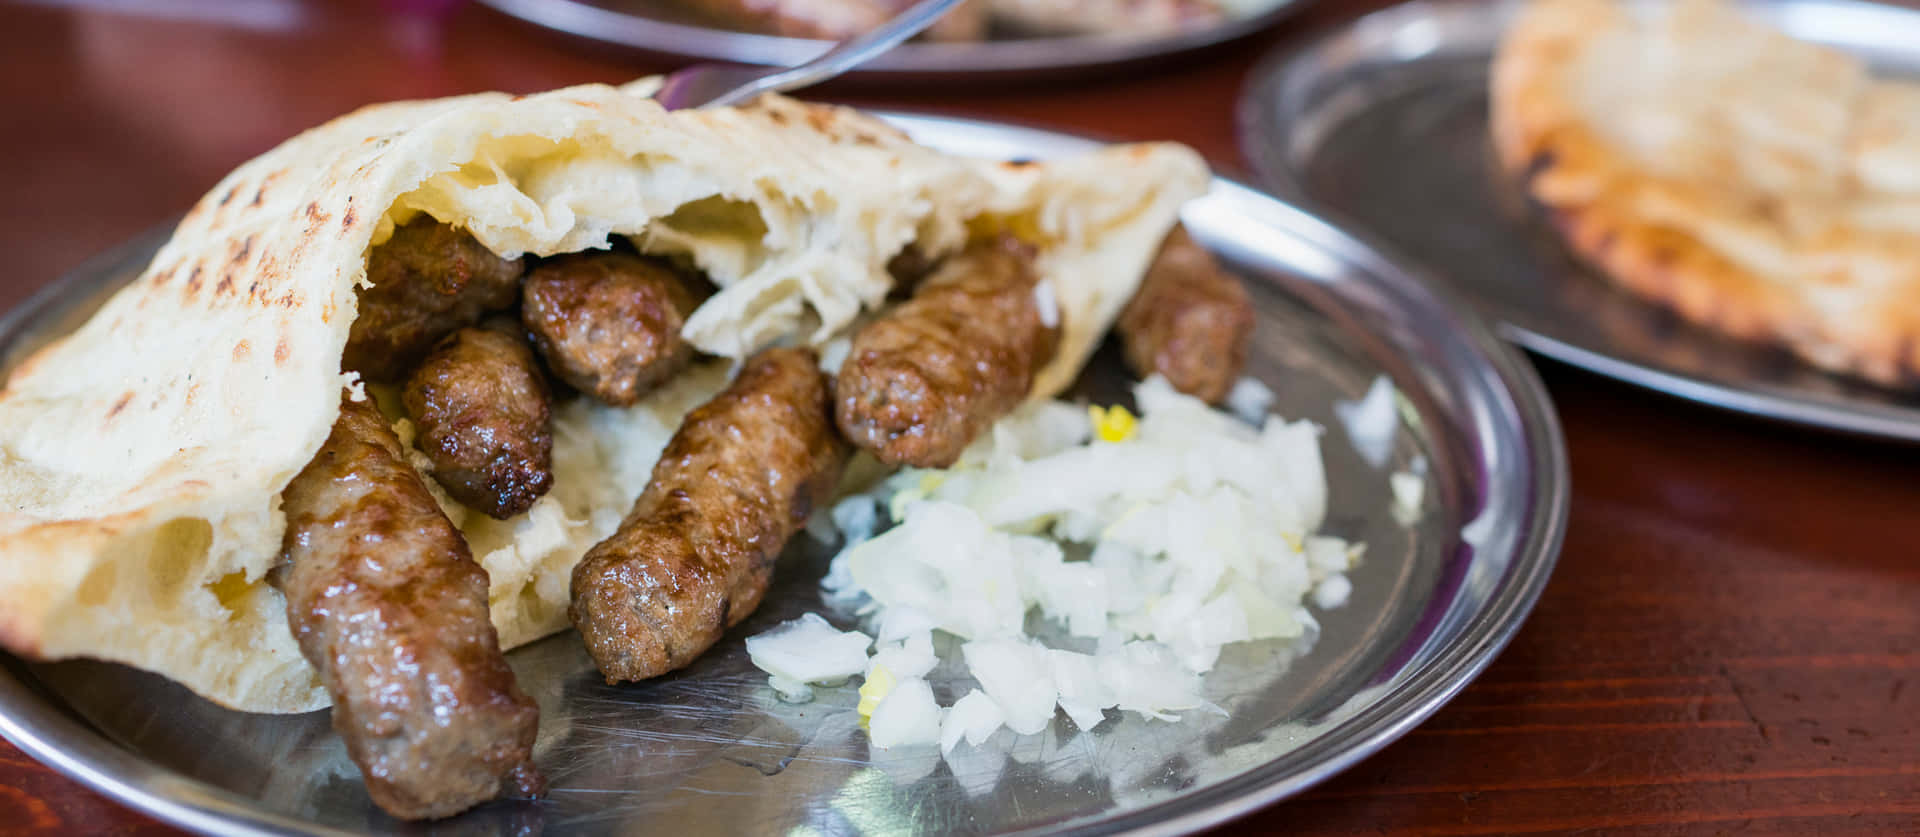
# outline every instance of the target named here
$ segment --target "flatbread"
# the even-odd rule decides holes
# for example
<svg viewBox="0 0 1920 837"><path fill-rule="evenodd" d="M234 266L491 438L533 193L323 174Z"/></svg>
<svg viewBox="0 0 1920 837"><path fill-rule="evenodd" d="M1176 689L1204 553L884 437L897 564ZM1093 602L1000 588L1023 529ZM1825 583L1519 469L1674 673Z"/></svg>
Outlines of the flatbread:
<svg viewBox="0 0 1920 837"><path fill-rule="evenodd" d="M1523 11L1499 47L1492 71L1492 133L1499 158L1559 226L1572 250L1625 288L1730 336L1776 342L1821 367L1890 384L1909 384L1920 369L1920 167L1920 85L1872 78L1861 61L1845 53L1791 39L1749 19L1723 0L1684 0L1670 5L1628 6L1604 0L1538 0Z"/></svg>
<svg viewBox="0 0 1920 837"><path fill-rule="evenodd" d="M627 236L644 251L686 255L722 288L689 319L683 335L719 360L693 370L630 410L575 403L556 411L553 490L525 515L500 523L441 498L491 576L493 618L509 648L566 627L567 575L582 553L616 526L682 415L725 384L733 360L777 340L824 342L884 300L892 284L884 264L910 241L934 255L956 249L981 228L1023 229L1042 241L1042 274L1056 286L1069 333L1036 398L1070 381L1185 201L1206 189L1207 171L1193 151L1172 144L1111 148L1082 160L1017 168L948 156L915 145L889 126L853 111L768 97L747 108L666 113L647 98L657 79L618 88L594 84L525 97L490 94L368 107L298 136L230 174L190 211L147 270L77 331L27 360L0 391L0 645L31 658L105 658L161 673L230 708L286 713L324 707L328 697L288 631L283 599L267 580L285 528L278 493L318 449L336 418L341 387L358 386L339 366L370 249L419 212L466 229L500 255L548 255L605 246L609 235Z"/></svg>

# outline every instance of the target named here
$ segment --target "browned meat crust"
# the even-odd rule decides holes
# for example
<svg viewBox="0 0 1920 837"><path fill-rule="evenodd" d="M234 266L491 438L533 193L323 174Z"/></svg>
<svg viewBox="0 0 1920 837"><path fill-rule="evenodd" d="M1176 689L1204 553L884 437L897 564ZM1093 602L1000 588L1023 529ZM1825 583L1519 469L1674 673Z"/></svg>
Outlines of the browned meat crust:
<svg viewBox="0 0 1920 837"><path fill-rule="evenodd" d="M754 612L766 590L778 555L816 507L827 501L845 463L847 448L831 427L826 383L810 350L768 349L750 359L728 389L688 415L657 462L650 483L616 533L589 551L573 572L571 618L608 683L644 679L685 666L715 643L726 629Z"/></svg>
<svg viewBox="0 0 1920 837"><path fill-rule="evenodd" d="M1246 289L1181 227L1176 227L1168 236L1137 292L1118 318L1117 329L1123 341L1127 363L1139 377L1161 374L1179 391L1215 404L1223 400L1241 375L1255 316Z"/></svg>
<svg viewBox="0 0 1920 837"><path fill-rule="evenodd" d="M500 258L468 234L423 215L396 230L388 241L372 249L367 273L373 286L359 290L359 310L352 325L342 365L375 382L400 381L439 340L456 329L476 323L488 312L511 308L517 299L525 260Z"/></svg>
<svg viewBox="0 0 1920 837"><path fill-rule="evenodd" d="M419 431L414 445L433 462L433 476L458 502L503 520L525 511L551 487L550 396L541 372L515 321L495 322L486 327L467 327L445 338L408 379L403 396L404 409Z"/></svg>
<svg viewBox="0 0 1920 837"><path fill-rule="evenodd" d="M920 284L938 265L940 260L931 256L916 243L910 243L893 256L885 266L893 283L889 293L889 299L908 299Z"/></svg>
<svg viewBox="0 0 1920 837"><path fill-rule="evenodd" d="M545 262L529 274L524 291L522 319L534 343L556 376L579 390L615 406L629 406L690 363L695 351L679 335L685 320L704 297L706 289L662 262L620 251L570 254Z"/></svg>
<svg viewBox="0 0 1920 837"><path fill-rule="evenodd" d="M1035 373L1050 359L1058 340L1058 329L1044 326L1033 294L1037 280L1028 248L1010 238L977 244L943 262L910 299L860 330L835 381L836 420L844 436L891 466L949 467L976 436L1026 398Z"/></svg>
<svg viewBox="0 0 1920 837"><path fill-rule="evenodd" d="M364 774L371 797L384 811L403 819L442 818L501 795L538 795L542 780L531 760L539 708L517 688L489 618L487 574L470 556L466 542L434 502L384 418L369 404L347 401L329 438L314 460L286 487L283 506L287 520L279 582L288 600L289 620L305 656L319 671L333 698L333 724Z"/></svg>

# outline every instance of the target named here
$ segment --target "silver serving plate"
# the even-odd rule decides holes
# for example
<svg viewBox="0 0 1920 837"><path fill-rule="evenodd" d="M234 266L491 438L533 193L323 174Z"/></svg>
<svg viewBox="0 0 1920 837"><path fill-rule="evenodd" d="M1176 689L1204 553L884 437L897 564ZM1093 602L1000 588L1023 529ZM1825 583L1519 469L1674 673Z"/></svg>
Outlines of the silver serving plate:
<svg viewBox="0 0 1920 837"><path fill-rule="evenodd" d="M853 73L867 77L940 78L960 79L987 76L1047 77L1073 75L1182 54L1248 36L1293 13L1306 0L1266 0L1257 12L1182 32L1137 37L1111 36L996 37L971 43L908 42L864 64ZM662 56L789 67L810 60L832 46L831 42L733 31L705 25L676 10L671 0L480 0L485 5L510 16L563 33Z"/></svg>
<svg viewBox="0 0 1920 837"><path fill-rule="evenodd" d="M1331 489L1328 531L1368 543L1348 605L1318 614L1324 630L1311 647L1267 642L1231 646L1205 687L1232 717L1196 713L1176 724L1114 713L1089 733L1062 717L1040 735L999 735L944 762L935 747L870 751L857 723L855 687L822 688L812 704L781 703L746 658L741 639L809 610L826 612L816 589L831 549L797 538L761 610L686 671L643 684L611 687L600 680L575 633L559 634L509 654L520 681L543 708L536 756L553 786L544 802L496 802L432 826L433 832L751 834L1124 832L1163 835L1197 830L1295 793L1363 758L1420 723L1475 676L1514 634L1547 580L1561 540L1569 500L1565 453L1549 400L1528 365L1468 312L1374 249L1293 207L1219 179L1183 216L1193 233L1246 277L1260 316L1248 369L1279 393L1278 413L1320 421ZM376 810L323 712L278 717L225 711L156 676L101 662L28 663L0 654L0 733L32 755L117 800L183 827L219 834L413 831ZM11 368L26 350L74 326L107 294L137 273L166 235L157 232L100 257L0 320L0 358ZM999 158L1042 157L1092 148L1087 140L984 123L921 117L894 117L924 143ZM1406 397L1390 464L1365 465L1333 411L1334 401L1355 398L1384 373ZM1409 527L1389 513L1388 475L1419 459L1427 462L1424 514ZM1109 346L1082 377L1079 394L1105 401L1125 394L1128 380ZM951 676L935 671L935 691L953 700Z"/></svg>
<svg viewBox="0 0 1920 837"><path fill-rule="evenodd" d="M1920 393L1891 390L1821 372L1782 350L1721 338L1608 284L1574 261L1493 159L1487 128L1487 78L1493 49L1519 4L1476 0L1427 0L1375 13L1273 54L1251 76L1240 104L1241 146L1265 183L1283 195L1317 206L1417 259L1502 328L1502 334L1535 352L1630 383L1734 411L1854 433L1920 442ZM1882 73L1920 77L1920 12L1849 0L1745 0L1748 12L1794 37L1861 54Z"/></svg>

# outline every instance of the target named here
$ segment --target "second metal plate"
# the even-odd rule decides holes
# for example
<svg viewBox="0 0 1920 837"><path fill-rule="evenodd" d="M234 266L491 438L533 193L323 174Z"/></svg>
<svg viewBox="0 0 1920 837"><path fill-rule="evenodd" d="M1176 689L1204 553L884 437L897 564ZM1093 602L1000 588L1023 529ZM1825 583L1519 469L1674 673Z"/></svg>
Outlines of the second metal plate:
<svg viewBox="0 0 1920 837"><path fill-rule="evenodd" d="M1894 391L1823 373L1781 350L1725 339L1629 295L1575 264L1551 229L1530 214L1517 187L1498 169L1488 137L1487 81L1491 55L1519 3L1442 0L1407 4L1368 16L1271 56L1253 73L1240 106L1243 151L1275 191L1317 204L1416 258L1503 327L1504 334L1532 351L1622 380L1729 410L1854 433L1920 442L1920 394ZM1849 0L1746 0L1747 12L1794 37L1855 52L1884 74L1920 77L1920 12Z"/></svg>

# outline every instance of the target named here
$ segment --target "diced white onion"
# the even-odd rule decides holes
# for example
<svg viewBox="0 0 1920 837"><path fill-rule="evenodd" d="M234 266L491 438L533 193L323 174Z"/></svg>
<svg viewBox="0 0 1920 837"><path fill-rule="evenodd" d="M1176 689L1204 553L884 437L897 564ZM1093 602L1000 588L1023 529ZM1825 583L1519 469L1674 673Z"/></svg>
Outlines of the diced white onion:
<svg viewBox="0 0 1920 837"><path fill-rule="evenodd" d="M1263 422L1276 398L1274 392L1264 382L1252 377L1241 377L1231 388L1226 398L1226 405L1231 412L1247 423L1257 425Z"/></svg>
<svg viewBox="0 0 1920 837"><path fill-rule="evenodd" d="M1391 510L1395 519L1403 525L1411 525L1418 520L1421 514L1424 496L1425 482L1424 478L1417 474L1403 471L1394 473L1389 476L1389 486L1392 497Z"/></svg>
<svg viewBox="0 0 1920 837"><path fill-rule="evenodd" d="M1004 723L1017 734L1032 734L1044 729L1052 718L1057 698L1045 648L1019 640L1008 639L965 643L962 649L966 664L985 692L1000 706L1006 717Z"/></svg>
<svg viewBox="0 0 1920 837"><path fill-rule="evenodd" d="M1033 294L1038 316L1043 326L1047 328L1057 328L1060 323L1060 313L1056 294L1051 281L1043 279L1035 284Z"/></svg>
<svg viewBox="0 0 1920 837"><path fill-rule="evenodd" d="M832 506L831 519L849 546L871 539L878 523L878 505L872 497L865 495L854 495Z"/></svg>
<svg viewBox="0 0 1920 837"><path fill-rule="evenodd" d="M941 749L950 752L963 738L967 743L977 746L987 740L1005 722L1005 713L989 695L976 688L957 701L948 711L941 734Z"/></svg>
<svg viewBox="0 0 1920 837"><path fill-rule="evenodd" d="M1335 414L1345 428L1353 445L1367 463L1376 468L1383 468L1390 457L1399 421L1396 409L1396 392L1391 380L1383 374L1375 378L1365 395L1357 402L1335 402L1334 407Z"/></svg>
<svg viewBox="0 0 1920 837"><path fill-rule="evenodd" d="M850 353L851 345L851 338L845 335L841 335L830 340L820 349L820 368L828 375L837 375Z"/></svg>
<svg viewBox="0 0 1920 837"><path fill-rule="evenodd" d="M814 692L809 684L775 674L768 677L769 685L781 700L790 703L804 703L811 702L814 698Z"/></svg>
<svg viewBox="0 0 1920 837"><path fill-rule="evenodd" d="M873 642L869 635L856 631L840 632L818 614L809 613L746 640L746 646L751 662L760 669L792 683L834 684L867 670L867 650Z"/></svg>
<svg viewBox="0 0 1920 837"><path fill-rule="evenodd" d="M1341 539L1315 535L1304 540L1304 552L1310 569L1321 574L1344 572L1350 568L1347 544Z"/></svg>
<svg viewBox="0 0 1920 837"><path fill-rule="evenodd" d="M951 469L905 469L833 507L829 516L844 543L821 585L865 617L880 638L877 648L859 633L827 652L826 641L843 635L821 620L750 640L750 655L789 687L867 672L863 695L874 747L935 742L951 755L962 742L981 747L1002 726L1024 737L1048 731L1062 713L1084 734L1104 723L1110 709L1169 720L1193 709L1221 711L1201 695L1202 679L1227 644L1260 639L1311 640L1319 627L1306 602L1327 608L1343 605L1353 589L1346 575L1362 546L1315 533L1326 514L1327 484L1319 449L1320 427L1267 415L1273 394L1251 378L1235 386L1240 418L1212 408L1154 376L1136 387L1137 422L1058 401L1025 405L981 435ZM939 707L925 678L940 666L934 630L959 637L964 672L950 664L941 674L969 675L978 685L948 709ZM1395 418L1392 386L1383 377L1360 404L1348 405L1350 428ZM1063 636L1098 640L1095 652L1046 645L1028 628L1035 613ZM895 525L876 533L883 507Z"/></svg>
<svg viewBox="0 0 1920 837"><path fill-rule="evenodd" d="M900 680L874 710L869 723L870 740L873 746L883 749L907 745L937 743L940 739L943 711L938 705L928 683L919 677Z"/></svg>
<svg viewBox="0 0 1920 837"><path fill-rule="evenodd" d="M1194 708L1202 705L1199 675L1185 670L1175 662L1169 649L1155 642L1130 642L1118 649L1098 654L1099 673L1103 684L1117 695L1119 708L1163 719L1172 719L1170 712Z"/></svg>
<svg viewBox="0 0 1920 837"><path fill-rule="evenodd" d="M1330 576L1317 584L1312 594L1315 605L1325 611L1342 607L1350 597L1352 590L1352 584L1344 574Z"/></svg>
<svg viewBox="0 0 1920 837"><path fill-rule="evenodd" d="M870 666L884 666L897 678L916 678L923 677L932 671L939 663L934 651L930 630L924 630L909 635L901 641L880 646L872 659Z"/></svg>
<svg viewBox="0 0 1920 837"><path fill-rule="evenodd" d="M881 642L896 642L908 639L914 635L929 632L938 627L937 623L925 613L915 608L902 606L886 608L879 613L877 640Z"/></svg>
<svg viewBox="0 0 1920 837"><path fill-rule="evenodd" d="M1052 666L1058 705L1081 730L1091 730L1104 720L1104 710L1119 704L1119 698L1105 681L1101 680L1097 658L1091 655L1056 649L1047 651Z"/></svg>

